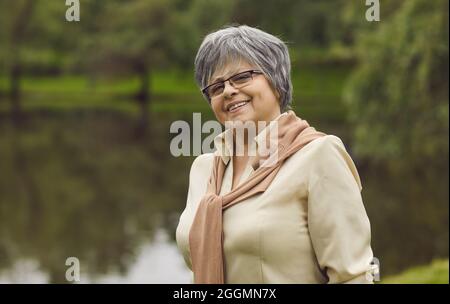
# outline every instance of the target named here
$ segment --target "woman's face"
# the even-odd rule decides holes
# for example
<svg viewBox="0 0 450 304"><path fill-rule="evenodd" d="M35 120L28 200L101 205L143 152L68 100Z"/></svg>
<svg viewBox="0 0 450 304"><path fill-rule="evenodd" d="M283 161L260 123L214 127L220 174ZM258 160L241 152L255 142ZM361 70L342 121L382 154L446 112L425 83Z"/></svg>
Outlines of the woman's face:
<svg viewBox="0 0 450 304"><path fill-rule="evenodd" d="M263 74L253 74L253 79L240 88L234 88L227 80L223 93L211 99L211 103L212 109L217 119L221 124L225 124L225 121L240 121L245 122L250 121L254 121L257 126L258 121L263 121L268 122L273 120L280 115L279 95L272 87ZM222 80L241 72L258 68L249 64L245 60L237 64L226 64L223 69L215 71L210 80L209 84ZM245 104L236 108L232 106L245 101Z"/></svg>

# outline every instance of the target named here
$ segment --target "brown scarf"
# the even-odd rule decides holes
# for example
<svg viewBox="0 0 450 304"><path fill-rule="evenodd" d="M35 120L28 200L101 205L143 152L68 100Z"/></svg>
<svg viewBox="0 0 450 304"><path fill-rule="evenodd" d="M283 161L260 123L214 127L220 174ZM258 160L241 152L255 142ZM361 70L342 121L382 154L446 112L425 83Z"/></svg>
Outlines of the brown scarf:
<svg viewBox="0 0 450 304"><path fill-rule="evenodd" d="M214 156L213 169L209 181L206 193L200 202L189 233L189 244L195 283L202 283L221 284L225 283L223 251L223 245L222 214L225 209L254 195L265 191L275 177L285 160L313 140L326 134L317 131L304 120L297 117L293 111L289 111L286 115L282 115L278 120L278 160L270 166L258 166L261 159L258 155L250 159L252 166L256 169L248 179L226 195L219 196L226 166L219 155Z"/></svg>

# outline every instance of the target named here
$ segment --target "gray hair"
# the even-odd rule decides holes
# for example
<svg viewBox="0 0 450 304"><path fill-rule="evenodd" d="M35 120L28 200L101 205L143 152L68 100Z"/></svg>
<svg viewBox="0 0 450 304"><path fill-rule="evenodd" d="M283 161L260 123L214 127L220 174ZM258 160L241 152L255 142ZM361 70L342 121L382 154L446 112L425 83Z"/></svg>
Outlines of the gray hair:
<svg viewBox="0 0 450 304"><path fill-rule="evenodd" d="M200 88L206 87L210 79L216 70L224 67L227 63L243 60L258 67L264 74L270 83L280 96L280 108L282 112L290 108L292 97L292 86L290 74L291 66L288 49L285 43L278 38L261 30L244 25L239 26L228 26L207 35L204 39L197 53L195 60L195 78L197 83Z"/></svg>

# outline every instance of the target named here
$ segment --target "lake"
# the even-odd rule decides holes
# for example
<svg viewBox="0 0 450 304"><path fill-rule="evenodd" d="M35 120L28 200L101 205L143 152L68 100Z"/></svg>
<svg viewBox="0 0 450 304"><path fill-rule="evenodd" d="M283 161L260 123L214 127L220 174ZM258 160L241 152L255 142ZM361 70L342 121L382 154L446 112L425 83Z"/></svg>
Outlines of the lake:
<svg viewBox="0 0 450 304"><path fill-rule="evenodd" d="M191 276L175 243L175 230L186 200L189 169L194 157L173 157L169 149L171 139L176 135L169 132L171 123L176 120L192 121L192 112L159 111L150 115L147 130L137 129L136 115L103 109L93 110L74 109L65 111L34 110L28 113L21 124L15 126L4 112L0 114L0 283L66 283L67 257L77 257L80 268L80 283L190 283ZM297 114L306 119L319 130L341 137L359 169L363 185L363 198L372 226L372 243L375 255L381 261L381 274L391 274L410 266L426 262L436 257L448 255L448 167L440 172L429 172L426 184L421 176L404 177L391 173L380 165L374 166L355 156L352 150L350 128L342 119L332 119L335 108L320 108L315 101L297 109ZM207 108L202 111L202 120L214 119Z"/></svg>

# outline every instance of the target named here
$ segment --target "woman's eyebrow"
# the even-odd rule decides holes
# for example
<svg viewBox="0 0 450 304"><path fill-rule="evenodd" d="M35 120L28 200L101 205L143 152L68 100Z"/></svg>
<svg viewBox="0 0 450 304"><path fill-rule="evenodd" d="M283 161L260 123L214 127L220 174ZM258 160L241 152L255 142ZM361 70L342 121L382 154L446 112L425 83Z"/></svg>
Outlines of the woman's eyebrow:
<svg viewBox="0 0 450 304"><path fill-rule="evenodd" d="M211 80L211 84L221 81L224 81L222 80L226 78L223 76L220 77L216 77L212 82Z"/></svg>
<svg viewBox="0 0 450 304"><path fill-rule="evenodd" d="M213 84L217 82L222 81L225 79L235 75L239 73L240 73L239 69L235 69L237 70L233 70L228 73L228 76L224 76L216 77L212 82L211 80L211 84Z"/></svg>

